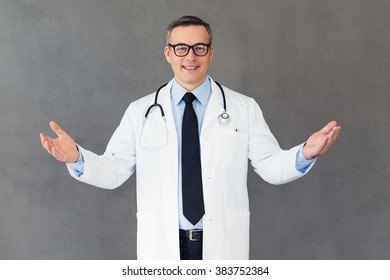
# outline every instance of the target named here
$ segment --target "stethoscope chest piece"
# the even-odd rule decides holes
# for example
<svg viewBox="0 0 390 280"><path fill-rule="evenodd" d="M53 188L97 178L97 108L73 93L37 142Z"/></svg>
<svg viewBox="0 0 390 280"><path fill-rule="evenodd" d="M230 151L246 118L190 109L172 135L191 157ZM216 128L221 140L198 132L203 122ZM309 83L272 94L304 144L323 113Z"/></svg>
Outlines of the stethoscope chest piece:
<svg viewBox="0 0 390 280"><path fill-rule="evenodd" d="M225 110L218 118L219 123L225 125L229 124L231 120L229 115Z"/></svg>

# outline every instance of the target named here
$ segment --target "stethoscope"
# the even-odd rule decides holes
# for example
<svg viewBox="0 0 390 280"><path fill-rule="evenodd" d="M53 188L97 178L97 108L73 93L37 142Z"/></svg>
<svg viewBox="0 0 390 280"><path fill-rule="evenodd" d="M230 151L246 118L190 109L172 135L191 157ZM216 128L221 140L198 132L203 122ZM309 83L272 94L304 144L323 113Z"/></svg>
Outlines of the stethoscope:
<svg viewBox="0 0 390 280"><path fill-rule="evenodd" d="M223 101L223 106L224 110L220 115L218 118L219 123L222 124L226 125L230 123L231 120L229 115L226 110L226 100L224 91L222 87L218 82L214 81L218 86L220 88ZM164 84L156 91L154 103L148 108L145 115L145 119L147 119L148 116L151 109L155 107L157 107L160 109L161 115L165 120L165 115L164 111L162 107L158 102L158 97L160 90L166 86L167 84L168 83Z"/></svg>

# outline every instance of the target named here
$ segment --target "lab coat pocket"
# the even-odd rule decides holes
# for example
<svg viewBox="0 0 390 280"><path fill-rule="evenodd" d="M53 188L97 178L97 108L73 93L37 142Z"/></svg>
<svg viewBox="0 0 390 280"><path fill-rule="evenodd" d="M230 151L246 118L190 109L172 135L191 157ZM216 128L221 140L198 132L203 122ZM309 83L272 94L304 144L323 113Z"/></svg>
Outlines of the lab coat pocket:
<svg viewBox="0 0 390 280"><path fill-rule="evenodd" d="M216 147L216 151L218 159L217 165L225 167L240 167L244 168L247 164L248 146L248 138L246 134L237 130L223 129L219 129L217 139Z"/></svg>
<svg viewBox="0 0 390 280"><path fill-rule="evenodd" d="M227 220L226 225L227 249L227 253L230 259L249 259L249 230L250 216L250 212L246 210L240 210L227 208L226 211Z"/></svg>
<svg viewBox="0 0 390 280"><path fill-rule="evenodd" d="M137 216L137 259L154 259L156 255L155 252L155 227L156 221L155 223L156 216L154 210L144 210L146 211L141 211L136 214Z"/></svg>

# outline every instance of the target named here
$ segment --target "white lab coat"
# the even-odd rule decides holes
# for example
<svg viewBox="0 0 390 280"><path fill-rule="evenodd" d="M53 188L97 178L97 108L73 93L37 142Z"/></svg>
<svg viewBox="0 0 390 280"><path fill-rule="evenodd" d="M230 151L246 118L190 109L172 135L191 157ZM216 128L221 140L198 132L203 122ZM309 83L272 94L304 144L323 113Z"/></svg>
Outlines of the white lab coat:
<svg viewBox="0 0 390 280"><path fill-rule="evenodd" d="M249 211L247 185L248 157L254 169L263 179L272 184L283 184L304 176L294 168L298 146L286 151L281 149L265 122L260 108L253 99L224 87L228 111L232 121L227 125L219 124L218 117L223 111L223 103L220 90L212 80L212 92L200 135L202 173L205 209L203 220L204 229L203 244L203 259L249 259ZM99 156L80 147L85 161L84 172L81 177L76 177L70 169L70 174L78 180L104 189L113 189L119 186L137 170L137 259L180 259L178 217L178 143L170 96L172 81L159 93L159 102L165 110L168 135L167 144L160 149L150 150L143 149L139 142L144 116L147 109L154 101L154 93L134 102L130 105L110 141L104 154ZM160 111L153 110L149 117L160 117ZM153 137L164 137L159 129Z"/></svg>

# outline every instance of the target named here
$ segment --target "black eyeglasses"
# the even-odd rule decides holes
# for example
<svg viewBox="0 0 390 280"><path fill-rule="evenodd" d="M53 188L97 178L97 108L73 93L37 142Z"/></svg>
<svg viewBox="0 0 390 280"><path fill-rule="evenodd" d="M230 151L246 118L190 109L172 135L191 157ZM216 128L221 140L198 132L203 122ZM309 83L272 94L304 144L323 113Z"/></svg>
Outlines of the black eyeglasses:
<svg viewBox="0 0 390 280"><path fill-rule="evenodd" d="M183 57L189 54L190 49L192 49L195 55L199 56L203 56L207 55L208 52L211 45L212 44L197 43L199 44L192 45L192 46L184 44L175 44L177 45L168 44L168 46L172 47L174 50L175 55L179 57Z"/></svg>

